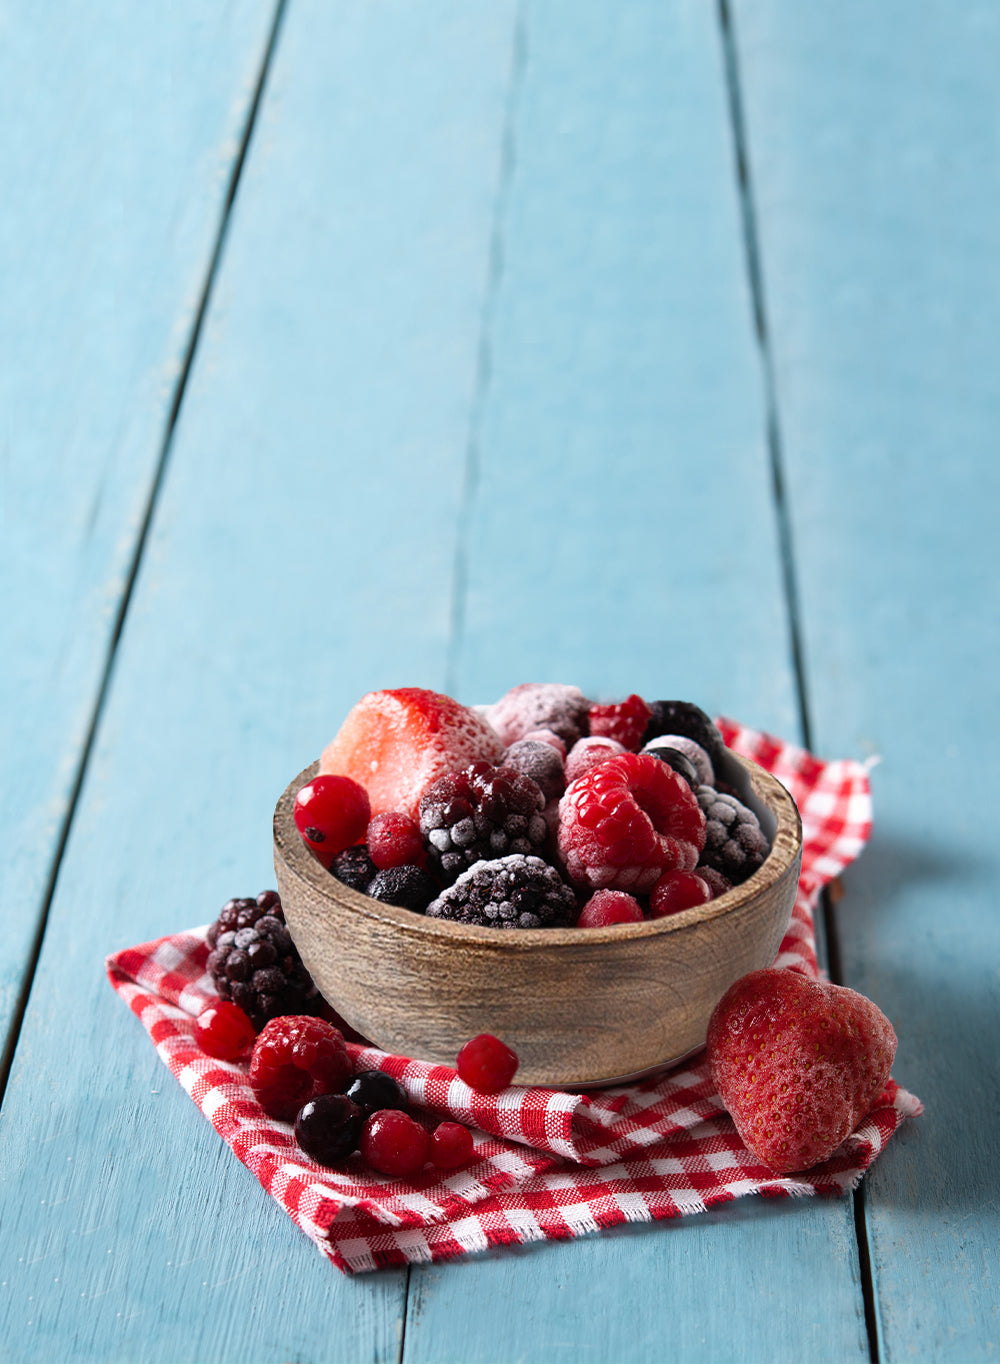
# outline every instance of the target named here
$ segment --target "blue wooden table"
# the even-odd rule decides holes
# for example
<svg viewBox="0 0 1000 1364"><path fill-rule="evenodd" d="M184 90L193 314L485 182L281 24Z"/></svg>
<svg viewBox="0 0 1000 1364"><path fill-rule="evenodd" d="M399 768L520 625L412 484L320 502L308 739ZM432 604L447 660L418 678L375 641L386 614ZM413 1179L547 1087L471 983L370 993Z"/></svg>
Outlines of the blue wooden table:
<svg viewBox="0 0 1000 1364"><path fill-rule="evenodd" d="M1000 1354L997 1158L1000 1006L997 870L1000 364L1000 12L994 4L643 0L624 6L564 0L201 0L83 5L7 5L0 20L0 754L0 1017L6 1042L0 1145L0 1352L9 1361L339 1361L988 1360ZM927 1106L890 1144L853 1200L737 1203L702 1217L346 1280L329 1266L231 1155L170 1076L103 976L104 953L212 919L225 899L271 885L270 812L285 783L320 752L355 699L378 686L423 685L482 702L525 680L574 682L593 696L683 696L836 757L874 757L875 837L828 912L825 954L833 975L877 1000L901 1038L895 1073Z"/></svg>

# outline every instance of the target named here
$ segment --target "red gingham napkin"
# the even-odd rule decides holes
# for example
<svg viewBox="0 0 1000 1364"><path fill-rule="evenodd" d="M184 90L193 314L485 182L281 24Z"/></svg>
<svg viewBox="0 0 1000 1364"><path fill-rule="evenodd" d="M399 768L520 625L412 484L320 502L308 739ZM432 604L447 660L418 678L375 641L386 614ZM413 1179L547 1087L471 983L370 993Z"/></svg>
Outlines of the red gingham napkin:
<svg viewBox="0 0 1000 1364"><path fill-rule="evenodd" d="M714 1091L704 1055L664 1076L585 1095L514 1086L495 1096L480 1096L458 1079L455 1070L352 1045L356 1067L390 1071L431 1120L451 1118L474 1127L475 1149L468 1166L446 1175L428 1169L411 1179L393 1179L370 1172L355 1155L338 1170L322 1168L298 1150L290 1125L268 1118L247 1084L247 1065L212 1060L194 1043L193 1018L217 995L205 968L208 950L203 927L119 952L106 960L110 983L144 1024L162 1059L238 1157L327 1257L346 1272L438 1259L508 1243L571 1237L623 1222L659 1219L693 1213L747 1194L794 1195L841 1193L854 1186L904 1118L920 1112L920 1101L890 1080L875 1109L830 1160L801 1176L777 1177L747 1152ZM774 773L792 793L802 817L804 834L802 872L791 922L775 963L817 976L812 912L822 888L861 852L871 830L871 804L867 767L854 761L822 762L800 748L721 719L726 744Z"/></svg>

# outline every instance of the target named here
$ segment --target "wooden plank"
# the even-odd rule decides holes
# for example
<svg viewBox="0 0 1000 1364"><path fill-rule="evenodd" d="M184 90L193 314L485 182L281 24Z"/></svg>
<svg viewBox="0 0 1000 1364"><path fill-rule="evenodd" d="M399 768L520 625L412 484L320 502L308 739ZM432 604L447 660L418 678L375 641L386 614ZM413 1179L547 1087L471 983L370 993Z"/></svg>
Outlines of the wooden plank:
<svg viewBox="0 0 1000 1364"><path fill-rule="evenodd" d="M466 531L468 598L453 666L463 695L488 698L525 679L573 682L598 695L684 696L794 735L796 714L765 438L765 413L747 289L722 56L712 10L702 7L545 5L526 6L519 77L510 119L505 187L474 448L479 468ZM627 1228L572 1244L535 1246L412 1273L405 1364L508 1360L869 1359L849 1201L795 1206L747 1202L714 1214L659 1227Z"/></svg>
<svg viewBox="0 0 1000 1364"><path fill-rule="evenodd" d="M0 951L0 1037L6 1037L16 1005L107 661L115 621L156 472L170 407L223 211L227 180L250 103L272 20L273 0L242 0L218 13L188 2L152 11L115 0L96 16L83 6L33 6L5 12L0 47L0 179L5 207L0 218L0 597L1 601L0 742L4 772L0 795L0 895L6 923Z"/></svg>
<svg viewBox="0 0 1000 1364"><path fill-rule="evenodd" d="M440 684L444 675L455 535L511 57L512 8L477 10L457 3L369 5L304 1L289 7L236 203L222 265L67 853L4 1111L5 1245L11 1247L0 1337L17 1361L58 1358L141 1361L397 1360L403 1327L405 1272L346 1280L324 1260L220 1143L153 1054L147 1039L101 978L103 952L210 919L227 897L272 885L270 815L284 784L320 751L357 695L375 685Z"/></svg>
<svg viewBox="0 0 1000 1364"><path fill-rule="evenodd" d="M846 979L885 1008L900 1035L897 1076L925 1100L927 1111L882 1158L866 1184L881 1358L988 1359L997 1354L998 1223L994 1158L1000 1002L996 843L973 808L1000 776L996 681L1000 587L994 533L1000 497L996 434L1000 410L995 355L1000 306L995 280L1000 226L1000 139L995 102L1000 16L988 5L805 6L775 2L738 5L738 31L806 633L808 672L818 746L823 750L880 754L873 776L877 830L869 853L846 882L847 896L837 909Z"/></svg>

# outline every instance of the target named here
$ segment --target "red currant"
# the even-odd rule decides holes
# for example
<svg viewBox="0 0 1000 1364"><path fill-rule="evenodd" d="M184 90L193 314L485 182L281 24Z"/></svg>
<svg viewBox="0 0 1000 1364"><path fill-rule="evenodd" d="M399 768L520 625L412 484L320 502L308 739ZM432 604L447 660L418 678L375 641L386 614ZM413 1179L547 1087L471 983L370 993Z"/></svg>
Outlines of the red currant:
<svg viewBox="0 0 1000 1364"><path fill-rule="evenodd" d="M462 1047L457 1058L456 1067L460 1078L477 1092L492 1094L499 1092L511 1084L519 1063L516 1054L495 1036L483 1033L473 1038Z"/></svg>
<svg viewBox="0 0 1000 1364"><path fill-rule="evenodd" d="M459 1123L446 1121L438 1125L430 1136L430 1162L440 1169L448 1170L457 1168L467 1162L473 1152L474 1146L472 1134L468 1128Z"/></svg>
<svg viewBox="0 0 1000 1364"><path fill-rule="evenodd" d="M641 906L635 898L625 892L604 889L596 892L588 901L581 912L577 922L577 927L590 928L608 926L613 924L642 922L644 918Z"/></svg>
<svg viewBox="0 0 1000 1364"><path fill-rule="evenodd" d="M380 1109L369 1116L362 1130L360 1148L363 1159L375 1171L392 1176L412 1174L419 1170L427 1160L430 1148L430 1138L426 1130L406 1113L396 1109Z"/></svg>
<svg viewBox="0 0 1000 1364"><path fill-rule="evenodd" d="M426 866L426 854L420 829L414 820L401 812L384 812L374 817L369 824L365 838L372 861L380 871L403 865Z"/></svg>
<svg viewBox="0 0 1000 1364"><path fill-rule="evenodd" d="M252 1023L242 1008L230 1001L220 1000L203 1008L195 1021L195 1038L201 1050L213 1058L232 1061L246 1057L254 1044L256 1033Z"/></svg>
<svg viewBox="0 0 1000 1364"><path fill-rule="evenodd" d="M364 839L371 813L369 797L365 789L351 778L334 774L318 775L297 792L293 813L296 826L303 839L324 865L328 866L336 855Z"/></svg>
<svg viewBox="0 0 1000 1364"><path fill-rule="evenodd" d="M712 889L702 877L693 872L684 870L673 870L665 873L652 889L650 896L650 913L653 918L663 917L709 902L713 897Z"/></svg>

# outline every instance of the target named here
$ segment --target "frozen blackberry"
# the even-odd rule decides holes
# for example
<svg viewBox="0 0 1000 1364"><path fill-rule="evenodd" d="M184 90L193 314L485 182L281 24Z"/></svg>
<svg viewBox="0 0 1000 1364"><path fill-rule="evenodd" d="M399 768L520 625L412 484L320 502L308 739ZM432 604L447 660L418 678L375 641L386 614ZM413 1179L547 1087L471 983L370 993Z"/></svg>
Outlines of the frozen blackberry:
<svg viewBox="0 0 1000 1364"><path fill-rule="evenodd" d="M466 871L428 906L427 917L446 919L465 924L505 929L559 927L572 925L577 917L577 901L574 891L562 881L556 869L538 857L513 854L502 858L478 862Z"/></svg>
<svg viewBox="0 0 1000 1364"><path fill-rule="evenodd" d="M700 864L719 872L733 885L742 883L762 865L770 849L769 843L761 828L756 815L736 798L703 784L695 793L706 818L706 841L700 857Z"/></svg>
<svg viewBox="0 0 1000 1364"><path fill-rule="evenodd" d="M643 736L643 747L655 738L665 735L681 735L693 740L703 748L714 764L724 754L725 746L721 733L706 713L693 703L682 701L666 701L661 700L650 703L651 716Z"/></svg>
<svg viewBox="0 0 1000 1364"><path fill-rule="evenodd" d="M424 869L412 864L405 864L378 871L365 889L366 894L383 902L422 913L436 894L437 885Z"/></svg>
<svg viewBox="0 0 1000 1364"><path fill-rule="evenodd" d="M301 960L286 926L279 895L274 891L264 891L254 899L242 898L228 901L208 931L207 938L211 950L207 960L207 968L221 997L234 1002L242 1008L258 1031L272 1018L291 1014L308 1015L316 1013L322 1005L323 1000Z"/></svg>
<svg viewBox="0 0 1000 1364"><path fill-rule="evenodd" d="M364 893L368 885L375 876L378 870L370 856L366 845L360 844L346 849L334 858L330 867L331 873L344 884Z"/></svg>
<svg viewBox="0 0 1000 1364"><path fill-rule="evenodd" d="M476 862L501 858L513 853L532 854L544 843L548 829L544 818L545 796L536 782L514 768L477 761L460 772L446 774L431 785L420 799L420 824L432 871L439 872L444 882L451 882Z"/></svg>

